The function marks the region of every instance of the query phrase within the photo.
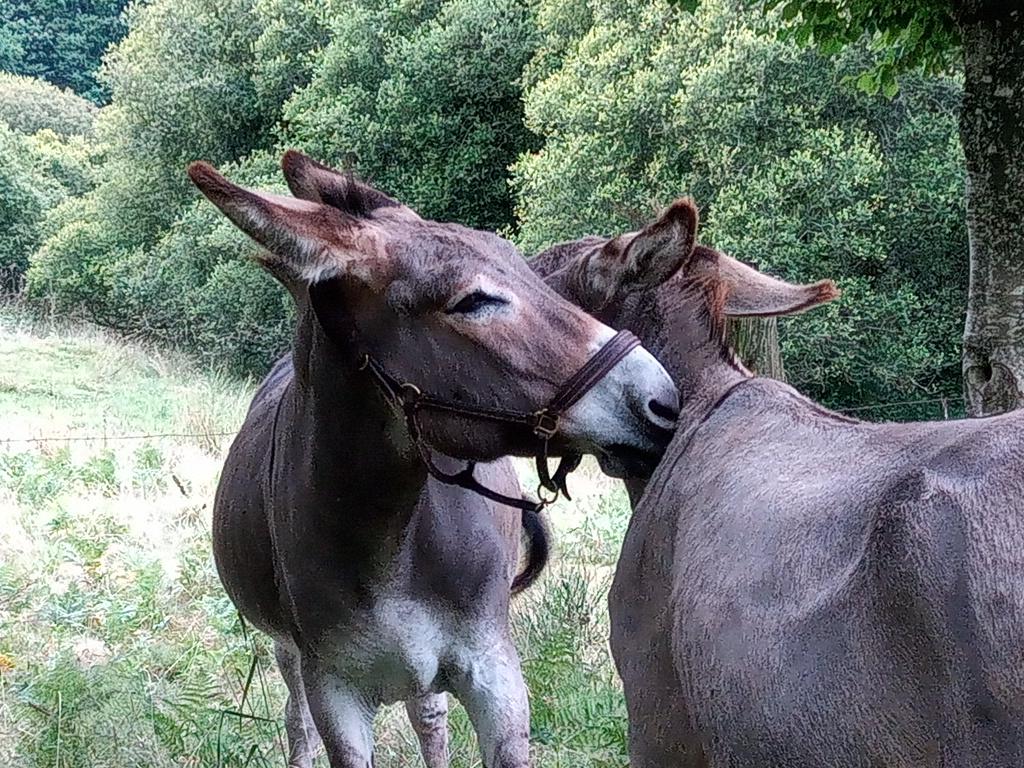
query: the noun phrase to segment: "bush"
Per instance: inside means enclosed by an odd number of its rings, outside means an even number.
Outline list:
[[[27,157],[29,151],[25,139],[12,131],[5,123],[0,123],[0,292],[13,290],[19,277],[27,265],[28,256],[37,243],[38,224],[46,205],[46,192],[42,189],[43,181],[32,169]]]
[[[963,185],[956,126],[959,85],[949,79],[906,78],[899,98],[892,102],[866,97],[845,82],[864,67],[866,53],[854,50],[835,61],[753,33],[760,19],[723,0],[703,4],[696,15],[679,15],[662,2],[641,6],[588,4],[594,22],[586,31],[563,23],[557,9],[537,13],[550,23],[548,53],[537,65],[538,79],[525,95],[527,122],[546,139],[542,150],[522,157],[514,168],[522,246],[528,250],[588,233],[611,233],[636,228],[669,200],[691,193],[702,207],[704,240],[771,273],[796,281],[834,277],[847,291],[838,304],[783,324],[781,332],[787,372],[797,386],[833,406],[855,406],[939,395],[959,391],[959,340],[966,288],[966,232],[960,211]]]
[[[420,4],[360,3],[333,18],[332,40],[320,56],[310,85],[292,98],[285,110],[288,139],[326,161],[354,167],[390,193],[430,217],[495,230],[511,227],[513,217],[506,170],[517,155],[535,142],[523,123],[519,81],[536,45],[532,16],[523,0],[450,0]]]
[[[44,129],[49,129],[61,136],[90,136],[97,111],[94,105],[69,91],[63,90],[43,80],[0,72],[0,120],[5,121],[15,131],[26,134],[32,134]]]
[[[107,300],[111,276],[111,265],[118,260],[119,247],[112,239],[104,223],[98,216],[92,200],[74,197],[54,213],[64,219],[62,225],[49,237],[33,255],[31,265],[26,275],[26,287],[28,296],[65,315],[83,311],[90,320],[119,328],[117,318],[111,314]]]
[[[211,364],[241,372],[262,371],[289,346],[291,326],[291,298],[281,286],[255,263],[257,246],[229,222],[217,209],[201,198],[193,202],[153,247],[123,252],[106,271],[104,304],[108,309],[107,324],[187,348]],[[275,158],[269,154],[260,154],[228,171],[234,179],[252,186],[281,189],[282,185]]]

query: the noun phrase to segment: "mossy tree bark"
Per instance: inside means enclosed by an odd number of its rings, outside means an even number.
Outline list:
[[[978,416],[1002,412],[1024,405],[1024,8],[1004,0],[955,0],[956,19],[961,33],[965,77],[964,100],[961,117],[961,139],[967,167],[967,215],[969,239],[970,279],[963,349],[963,375],[968,414]]]

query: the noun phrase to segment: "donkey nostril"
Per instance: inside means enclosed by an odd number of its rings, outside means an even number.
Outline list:
[[[679,415],[679,411],[673,406],[667,405],[655,399],[651,399],[648,404],[649,410],[657,417],[670,421],[676,421]]]

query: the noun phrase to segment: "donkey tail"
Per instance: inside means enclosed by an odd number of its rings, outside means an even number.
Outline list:
[[[530,587],[536,580],[547,565],[550,554],[550,536],[547,526],[538,512],[530,510],[522,510],[522,529],[526,539],[526,562],[522,571],[515,576],[511,586],[511,593],[515,595]]]

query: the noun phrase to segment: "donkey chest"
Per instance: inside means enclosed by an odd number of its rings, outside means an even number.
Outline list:
[[[426,602],[399,595],[388,594],[375,599],[373,604],[352,614],[345,622],[336,625],[321,647],[321,653],[329,658],[338,674],[382,703],[397,701],[419,693],[438,689],[446,659],[454,655],[466,640],[456,628],[458,623],[442,608]]]

